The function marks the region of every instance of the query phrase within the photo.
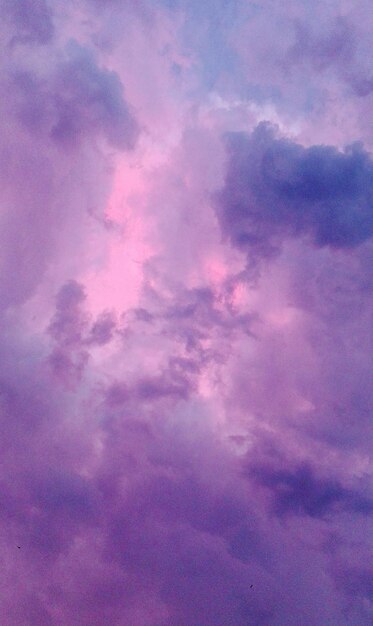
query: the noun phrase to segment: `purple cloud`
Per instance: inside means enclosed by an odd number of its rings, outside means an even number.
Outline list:
[[[306,148],[288,140],[276,138],[274,129],[262,123],[248,136],[238,134],[229,137],[229,165],[225,185],[220,195],[218,210],[223,227],[234,243],[242,248],[257,249],[259,254],[268,254],[278,246],[285,237],[309,235],[315,245],[339,248],[349,248],[359,245],[371,237],[373,233],[373,165],[369,155],[358,145],[349,147],[342,153],[330,146],[313,146]]]
[[[1,626],[258,626],[371,625],[373,616],[371,528],[372,516],[372,383],[373,137],[370,125],[370,3],[313,2],[260,3],[184,0],[43,2],[0,0],[1,84],[0,117],[0,450]]]
[[[373,499],[369,498],[345,488],[336,481],[329,479],[316,478],[311,467],[305,464],[292,470],[279,470],[263,467],[252,468],[253,474],[256,480],[273,491],[274,497],[274,507],[278,514],[282,515],[292,513],[296,515],[307,515],[313,517],[321,517],[336,512],[340,509],[368,515],[373,513]]]
[[[2,0],[2,13],[4,18],[10,21],[16,32],[12,41],[14,43],[27,43],[45,45],[51,42],[54,32],[53,17],[53,13],[46,0]]]

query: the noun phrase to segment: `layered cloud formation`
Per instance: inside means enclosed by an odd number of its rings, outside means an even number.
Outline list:
[[[98,1],[0,0],[2,60],[0,66],[1,185],[0,342],[0,515],[1,565],[0,622],[2,626],[195,626],[370,626],[373,619],[372,517],[373,295],[373,178],[371,2],[268,1],[124,0]]]

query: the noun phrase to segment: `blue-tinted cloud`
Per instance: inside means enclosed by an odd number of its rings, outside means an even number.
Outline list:
[[[225,184],[218,200],[218,211],[223,231],[234,244],[254,255],[265,256],[279,248],[284,240],[291,237],[307,237],[315,246],[347,249],[358,246],[373,235],[373,163],[368,153],[359,145],[349,146],[343,153],[331,146],[313,146],[306,148],[292,141],[277,137],[275,130],[270,125],[262,123],[250,135],[237,133],[227,137],[228,161]]]

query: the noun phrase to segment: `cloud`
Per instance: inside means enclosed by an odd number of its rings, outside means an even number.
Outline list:
[[[308,237],[314,245],[345,249],[352,248],[361,244],[373,235],[373,211],[372,207],[373,179],[373,165],[368,153],[359,145],[351,146],[340,152],[332,146],[313,146],[306,148],[289,140],[276,137],[274,128],[262,122],[250,135],[238,134],[228,136],[228,168],[224,187],[218,198],[218,211],[223,231],[236,245],[254,255],[265,256],[279,248],[284,240],[290,237]]]
[[[116,322],[112,313],[110,312],[103,312],[98,318],[93,325],[91,329],[89,338],[87,340],[89,344],[98,345],[104,345],[111,341],[113,337],[116,326]]]
[[[46,77],[40,77],[28,71],[18,69],[13,73],[12,84],[17,100],[18,117],[25,128],[30,132],[44,131],[45,138],[65,147],[76,147],[86,138],[97,135],[104,137],[113,146],[120,149],[133,149],[139,133],[137,124],[123,96],[123,87],[119,78],[114,72],[98,67],[92,52],[71,39],[67,44],[65,53],[53,68],[51,74]]]
[[[54,34],[53,13],[46,0],[2,0],[1,6],[3,16],[10,21],[16,32],[12,40],[13,43],[26,43],[45,45],[50,43]]]
[[[94,322],[91,315],[86,311],[86,295],[83,286],[74,280],[69,280],[58,292],[56,298],[56,311],[47,329],[54,342],[54,347],[48,358],[49,364],[56,377],[69,386],[74,386],[81,380],[91,352],[93,348],[104,346],[114,339],[116,324],[113,314],[107,311],[98,315]]]
[[[373,500],[352,491],[344,487],[336,481],[316,477],[312,468],[307,464],[303,464],[293,470],[289,469],[278,470],[264,467],[255,467],[251,470],[255,479],[273,492],[273,505],[277,515],[286,515],[290,514],[301,515],[308,515],[312,517],[322,517],[338,512],[339,509],[367,515],[372,514],[373,510]]]
[[[2,559],[0,625],[137,626],[274,626],[334,624],[365,626],[372,623],[371,555],[372,359],[372,135],[367,123],[370,98],[368,4],[279,2],[261,3],[187,0],[0,2],[1,34],[0,166],[0,539]]]
[[[123,98],[121,82],[114,72],[98,68],[92,55],[86,50],[72,41],[68,47],[68,59],[60,68],[56,80],[56,93],[52,96],[57,118],[51,130],[51,136],[55,141],[68,142],[82,134],[96,130],[101,131],[106,138],[113,146],[124,149],[130,149],[134,147],[138,134],[138,127]]]
[[[110,175],[106,162],[104,142],[113,149],[128,151],[133,149],[139,134],[138,126],[123,96],[121,81],[114,72],[98,66],[93,53],[83,46],[71,40],[63,48],[63,52],[57,51],[51,43],[49,58],[45,59],[45,51],[34,53],[40,56],[34,67],[29,66],[27,54],[20,48],[9,54],[8,63],[2,66],[0,76],[4,97],[1,107],[1,126],[3,142],[0,158],[2,165],[2,260],[1,282],[3,291],[2,306],[18,304],[32,296],[51,262],[73,257],[73,248],[78,237],[83,238],[89,214],[102,216]],[[10,280],[16,264],[17,280]]]

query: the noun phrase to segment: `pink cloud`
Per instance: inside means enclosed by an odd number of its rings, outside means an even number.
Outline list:
[[[0,446],[0,538],[2,559],[1,626],[77,626],[277,626],[335,624],[366,626],[372,622],[371,518],[373,510],[371,405],[372,223],[372,138],[369,123],[370,89],[370,3],[264,2],[254,6],[240,0],[111,1],[86,0],[58,5],[48,0],[1,2],[1,61],[0,238]]]

